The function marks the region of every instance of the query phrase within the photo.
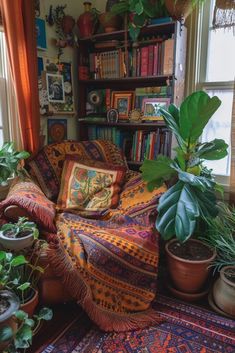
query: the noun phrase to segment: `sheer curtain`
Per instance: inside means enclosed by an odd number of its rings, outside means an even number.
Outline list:
[[[232,116],[232,120],[231,139],[231,165],[230,184],[230,201],[234,203],[235,203],[235,81],[234,83],[233,102]]]

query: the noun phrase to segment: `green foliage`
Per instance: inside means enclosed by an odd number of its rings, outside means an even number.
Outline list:
[[[32,343],[33,334],[35,329],[39,326],[42,320],[48,321],[52,319],[53,313],[51,309],[45,307],[41,309],[37,315],[34,315],[32,319],[28,318],[28,314],[21,310],[17,311],[14,315],[18,323],[18,328],[16,333],[14,334],[12,330],[9,326],[5,326],[0,329],[0,342],[11,340],[9,345],[4,352],[9,353],[15,353],[19,352],[19,349],[25,349],[29,348]]]
[[[159,155],[155,161],[145,160],[141,168],[143,178],[147,183],[149,189],[151,190],[174,178],[177,182],[159,199],[158,211],[158,215],[156,223],[156,227],[164,239],[169,239],[176,235],[179,241],[183,242],[190,238],[201,219],[207,218],[212,219],[218,215],[215,192],[222,188],[213,180],[212,171],[207,169],[203,164],[204,160],[217,160],[223,158],[227,155],[227,151],[228,145],[221,139],[216,139],[210,142],[204,143],[198,141],[207,123],[221,103],[218,97],[210,98],[208,94],[202,91],[198,91],[187,97],[181,105],[179,110],[175,105],[171,104],[167,111],[161,108],[160,110],[166,124],[175,136],[179,146],[175,147],[176,157],[172,159]]]
[[[24,159],[28,158],[30,156],[28,152],[24,151],[19,152],[14,150],[14,143],[12,142],[8,142],[3,144],[3,145],[0,149],[0,185],[7,182],[7,179],[11,177],[15,174],[16,175],[20,175],[20,176],[26,171],[21,167],[19,167],[19,162]]]
[[[18,221],[15,223],[8,223],[3,225],[1,229],[1,230],[3,233],[10,232],[12,237],[16,238],[23,232],[30,231],[33,236],[34,239],[38,239],[39,235],[39,231],[36,224],[33,222],[28,221],[28,218],[26,217],[19,217]]]
[[[204,234],[200,239],[207,243],[212,247],[216,249],[217,256],[213,263],[214,269],[218,271],[224,266],[235,266],[235,207],[229,206],[222,202],[218,202],[218,208],[219,212],[216,218],[210,219],[205,219],[207,224],[207,228]]]
[[[131,19],[129,19],[128,26],[130,36],[133,41],[137,41],[140,31],[141,27],[145,25],[150,18],[159,17],[166,15],[166,12],[164,4],[164,0],[155,1],[152,4],[150,0],[120,0],[118,3],[113,5],[111,9],[111,13],[115,15],[131,15]]]

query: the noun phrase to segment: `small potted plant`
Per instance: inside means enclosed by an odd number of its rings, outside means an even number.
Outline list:
[[[14,317],[15,322],[18,324],[18,328],[14,332],[10,325],[6,325],[0,329],[0,345],[3,344],[5,345],[3,353],[17,353],[21,349],[26,349],[30,347],[32,343],[32,339],[38,328],[42,320],[48,321],[52,319],[53,315],[52,310],[45,307],[40,310],[38,314],[33,316],[32,318],[29,318],[28,314],[21,310],[15,312]]]
[[[17,251],[24,249],[28,247],[31,247],[35,239],[38,239],[39,233],[37,226],[34,222],[30,222],[27,217],[19,217],[18,222],[14,223],[8,223],[3,225],[0,232],[0,242],[4,248]]]
[[[19,152],[14,149],[14,143],[12,142],[8,142],[3,144],[3,145],[0,149],[0,167],[1,165],[0,172],[0,199],[4,198],[8,192],[10,184],[11,178],[16,175],[23,176],[26,172],[22,166],[20,165],[20,161],[29,157],[30,156],[28,152],[24,151]]]
[[[148,182],[148,189],[161,186],[166,180],[171,186],[161,197],[157,206],[158,214],[156,222],[156,228],[165,240],[173,239],[166,244],[166,252],[169,270],[173,286],[169,285],[175,294],[189,300],[196,300],[204,292],[203,287],[208,276],[208,265],[214,260],[216,255],[215,251],[206,244],[192,237],[198,232],[202,232],[205,225],[204,218],[210,219],[216,217],[218,213],[216,192],[222,188],[213,179],[212,170],[208,170],[203,164],[204,160],[219,160],[227,155],[227,145],[222,139],[216,139],[210,142],[203,143],[199,141],[204,128],[221,103],[217,96],[210,98],[206,92],[198,91],[187,97],[178,109],[175,105],[171,104],[168,110],[160,109],[162,115],[167,126],[175,135],[178,145],[175,149],[176,155],[174,159],[159,155],[156,160],[145,160],[141,168],[143,179]]]
[[[214,268],[214,272],[219,272],[219,276],[214,284],[212,293],[209,298],[210,303],[214,309],[228,315],[235,317],[235,208],[227,205],[221,202],[219,205],[219,214],[215,219],[207,220],[208,226],[205,236],[202,239],[210,245],[214,247],[217,252],[217,256],[212,264]]]
[[[11,337],[11,335],[9,335],[9,332],[14,335],[17,329],[17,324],[14,319],[14,315],[15,313],[19,308],[20,302],[18,298],[14,293],[7,290],[0,290],[0,351],[3,352],[3,351],[7,346]]]

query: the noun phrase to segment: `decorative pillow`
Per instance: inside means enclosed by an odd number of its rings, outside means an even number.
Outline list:
[[[56,232],[56,228],[54,223],[55,213],[55,204],[49,200],[47,198],[36,184],[29,180],[25,181],[18,181],[13,184],[8,194],[6,199],[0,203],[0,216],[2,216],[6,208],[13,205],[17,206],[21,209],[19,211],[22,216],[25,210],[25,216],[27,216],[36,223],[44,230],[51,232]]]
[[[151,225],[150,215],[155,211],[159,199],[162,194],[167,190],[165,185],[159,188],[153,190],[152,192],[148,191],[146,182],[143,181],[140,172],[129,179],[125,184],[122,192],[120,196],[120,201],[118,206],[115,210],[111,210],[106,216],[107,219],[112,217],[129,216],[142,224],[147,226]]]
[[[121,166],[128,168],[123,154],[119,148],[110,141],[95,140],[93,141],[86,141],[80,142],[70,141],[66,141],[45,146],[41,151],[27,162],[26,167],[30,174],[40,186],[45,195],[51,200],[56,200],[58,196],[60,188],[60,181],[64,162],[66,154],[75,155],[79,158],[92,159]]]
[[[61,180],[61,186],[57,204],[58,208],[64,210],[78,210],[95,213],[104,211],[110,208],[114,208],[118,205],[121,188],[125,178],[126,168],[112,165],[92,160],[88,160],[76,161],[73,157],[69,157],[65,160]]]

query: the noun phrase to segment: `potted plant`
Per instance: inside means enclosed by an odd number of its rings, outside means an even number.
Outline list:
[[[14,223],[8,223],[3,225],[0,232],[0,242],[4,248],[17,251],[24,249],[28,247],[31,247],[35,239],[38,239],[39,233],[37,226],[34,222],[30,222],[27,217],[19,217],[18,222]]]
[[[0,290],[0,351],[3,352],[4,348],[6,348],[8,344],[10,339],[9,334],[9,330],[14,335],[17,329],[17,324],[14,319],[14,315],[15,313],[19,308],[20,302],[18,298],[14,293],[7,290]]]
[[[29,314],[29,316],[32,316],[38,303],[38,291],[37,287],[40,277],[44,272],[44,268],[38,265],[40,255],[44,250],[47,245],[45,241],[38,241],[37,244],[30,253],[30,255],[26,255],[26,257],[22,255],[14,255],[11,253],[7,253],[3,251],[0,252],[0,263],[1,267],[0,278],[0,286],[4,288],[8,289],[12,291],[19,297],[20,301],[20,308]]]
[[[170,16],[174,19],[179,20],[186,19],[187,17],[197,5],[201,5],[206,1],[204,0],[164,0],[166,8]]]
[[[15,312],[14,317],[15,322],[18,324],[18,328],[14,332],[11,327],[12,326],[6,325],[0,329],[0,342],[5,345],[3,353],[17,353],[19,349],[26,349],[30,347],[32,343],[32,339],[42,320],[48,321],[52,319],[53,314],[51,309],[45,307],[40,310],[38,314],[33,316],[33,318],[29,318],[28,314],[21,310]]]
[[[198,91],[187,97],[178,109],[175,105],[171,104],[167,111],[160,107],[160,111],[168,128],[175,136],[178,145],[175,149],[176,154],[173,159],[161,155],[155,160],[145,160],[141,168],[143,178],[148,184],[150,190],[167,182],[172,185],[161,197],[157,208],[158,212],[156,227],[165,241],[177,236],[166,245],[166,253],[171,279],[176,290],[183,295],[189,292],[188,299],[197,297],[202,289],[208,275],[208,266],[214,259],[216,255],[215,251],[201,241],[191,238],[196,232],[202,232],[205,218],[209,219],[217,216],[218,212],[215,192],[222,189],[213,179],[212,170],[208,170],[202,163],[206,160],[219,160],[227,155],[227,144],[221,139],[216,139],[210,142],[201,143],[199,140],[204,128],[221,103],[217,96],[210,98],[206,92]]]
[[[111,15],[118,15],[125,16],[128,20],[128,28],[131,39],[135,42],[139,35],[141,28],[148,23],[148,20],[155,17],[162,17],[165,13],[164,0],[157,1],[153,0],[145,1],[147,0],[120,0],[119,2],[113,5],[110,11]]]
[[[0,182],[1,200],[5,197],[8,192],[10,183],[9,181],[12,177],[17,175],[22,176],[23,176],[25,172],[24,168],[20,165],[20,161],[29,157],[29,153],[25,151],[21,151],[21,152],[15,150],[14,147],[14,143],[12,142],[7,142],[3,144],[3,145],[0,149]]]
[[[210,302],[215,309],[219,308],[219,311],[232,316],[235,317],[235,208],[227,205],[221,202],[219,205],[219,213],[217,217],[208,221],[207,219],[208,227],[205,235],[202,239],[217,250],[217,256],[212,265],[214,268],[214,272],[219,272],[219,276],[213,286],[212,294],[209,299]]]

